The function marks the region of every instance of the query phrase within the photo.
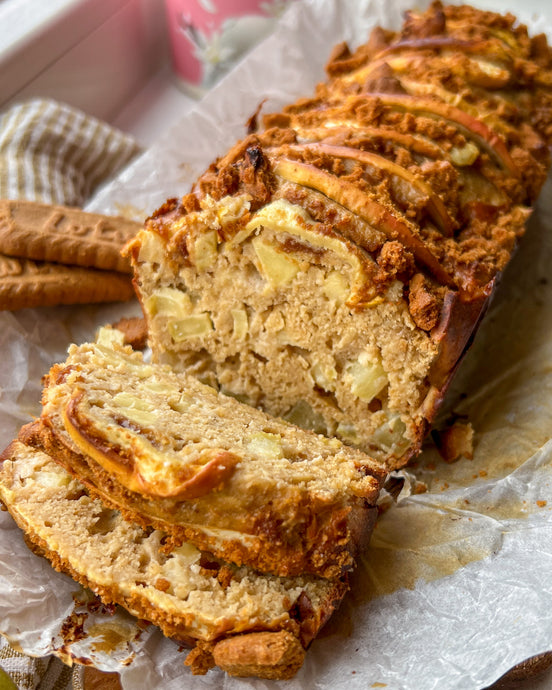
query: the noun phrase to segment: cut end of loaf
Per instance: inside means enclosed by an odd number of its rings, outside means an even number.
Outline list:
[[[335,440],[310,433],[271,417],[164,365],[145,362],[141,354],[116,342],[124,337],[113,329],[101,331],[98,343],[71,346],[67,361],[54,366],[46,380],[41,419],[23,428],[18,436],[23,442],[46,452],[88,485],[108,505],[123,510],[128,518],[166,531],[173,546],[188,541],[222,559],[280,575],[314,574],[335,579],[352,568],[358,548],[374,525],[377,497],[384,473],[373,459]]]
[[[337,437],[395,465],[418,443],[425,430],[422,405],[430,389],[428,374],[439,352],[438,344],[414,322],[401,280],[397,276],[382,287],[372,279],[378,268],[372,257],[325,224],[314,220],[304,208],[281,197],[252,214],[247,196],[215,202],[207,196],[200,211],[173,218],[166,237],[158,231],[163,216],[139,236],[140,249],[135,254],[138,287],[148,323],[150,342],[158,360],[188,371],[227,394],[315,432]],[[439,309],[429,291],[427,309]],[[423,278],[420,274],[419,300],[424,300]]]

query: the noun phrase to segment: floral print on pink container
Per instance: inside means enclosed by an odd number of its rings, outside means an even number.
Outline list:
[[[172,59],[174,70],[181,83],[196,95],[200,95],[211,87],[248,52],[248,50],[270,33],[274,27],[275,22],[292,0],[165,0],[167,15]]]

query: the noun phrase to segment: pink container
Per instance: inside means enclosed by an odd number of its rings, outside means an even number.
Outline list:
[[[172,60],[175,73],[182,85],[195,95],[200,95],[212,86],[247,53],[249,49],[272,31],[276,20],[285,9],[291,0],[165,0],[167,14]]]

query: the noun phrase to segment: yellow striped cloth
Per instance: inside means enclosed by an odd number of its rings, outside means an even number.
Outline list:
[[[99,186],[113,177],[141,151],[132,137],[70,106],[48,99],[34,99],[12,106],[0,116],[0,199],[23,199],[81,207]],[[81,668],[70,669],[55,657],[32,658],[15,651],[0,634],[0,688],[10,690],[10,678],[18,690],[83,690]]]
[[[0,690],[92,690],[92,688],[104,688],[104,690],[121,690],[120,682],[117,674],[112,673],[104,674],[91,668],[78,665],[70,667],[54,656],[44,657],[29,657],[15,650],[0,635]]]
[[[0,198],[30,200],[78,206],[82,206],[97,187],[115,175],[141,150],[132,137],[70,106],[48,99],[33,99],[13,106],[0,116]]]
[[[65,665],[58,659],[54,657],[32,658],[15,651],[0,635],[0,688],[10,690],[14,687],[18,690],[81,690],[80,675],[76,670]],[[11,679],[13,685],[8,684]]]

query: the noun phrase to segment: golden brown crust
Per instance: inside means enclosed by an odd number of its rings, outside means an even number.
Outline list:
[[[160,539],[149,529],[142,534],[137,527],[126,527],[118,514],[111,513],[89,496],[83,486],[71,480],[46,456],[15,441],[0,455],[5,467],[0,467],[0,493],[14,519],[24,532],[28,546],[37,554],[50,560],[56,570],[67,573],[76,581],[95,592],[106,605],[120,604],[134,615],[158,625],[166,635],[185,645],[194,647],[186,662],[197,673],[204,673],[214,665],[213,651],[218,642],[229,637],[234,641],[221,657],[224,664],[244,664],[238,640],[244,634],[244,644],[251,648],[249,673],[255,673],[254,665],[258,664],[260,677],[290,677],[291,669],[297,670],[304,655],[304,650],[332,614],[347,590],[346,581],[332,583],[306,578],[284,581],[222,563],[209,554],[196,552],[197,565],[187,562],[193,553],[188,550],[178,569],[170,576],[171,568],[164,571],[170,579],[157,577],[157,573],[168,561],[166,556],[150,552],[149,538]],[[203,611],[199,603],[188,605],[187,596],[178,593],[178,587],[192,577],[185,587],[198,586],[218,593],[220,606],[228,607],[227,615],[221,616],[221,610]],[[244,596],[246,609],[259,597],[255,615],[248,620],[235,596]],[[74,522],[75,538],[64,539],[60,531],[67,530],[67,521]],[[106,559],[104,550],[125,550],[121,559]],[[86,544],[81,537],[88,532],[91,542]],[[155,561],[151,568],[146,566],[150,559]],[[241,578],[245,578],[245,584],[240,588]],[[125,534],[130,543],[123,543]]]
[[[203,339],[172,342],[153,312],[148,315],[153,354],[188,366],[196,366],[214,384],[226,387],[276,415],[293,415],[297,403],[313,410],[307,422],[381,457],[389,468],[397,468],[420,450],[423,434],[436,413],[452,375],[468,345],[498,279],[513,254],[549,167],[552,135],[552,54],[544,37],[529,38],[527,30],[510,16],[434,2],[426,12],[408,12],[400,32],[375,29],[368,42],[353,53],[344,43],[335,48],[326,67],[330,79],[316,87],[315,94],[262,117],[262,125],[209,167],[194,186],[192,196],[164,207],[147,223],[144,238],[156,233],[166,255],[160,271],[139,257],[140,237],[132,247],[137,289],[146,298],[161,285],[200,296],[200,307],[212,317],[214,328]],[[361,252],[365,266],[361,290],[351,291],[345,304],[358,315],[357,332],[379,329],[360,357],[374,357],[374,339],[381,352],[389,346],[388,315],[369,316],[369,311],[391,297],[407,307],[412,333],[391,336],[394,352],[383,364],[390,378],[388,391],[369,400],[345,399],[342,373],[359,353],[351,347],[344,356],[335,343],[354,341],[354,334],[339,327],[341,341],[321,315],[328,309],[327,290],[316,305],[307,295],[300,301],[311,268],[328,281],[329,264],[284,236],[301,233],[283,223],[270,232],[254,219],[267,218],[284,199],[310,222],[311,245],[318,249],[330,234],[342,238],[352,261]],[[327,333],[318,343],[297,328],[290,340],[287,326],[275,334],[284,343],[265,351],[266,366],[258,364],[258,339],[265,335],[246,331],[246,355],[233,351],[232,332],[206,295],[208,283],[200,276],[210,270],[249,277],[275,294],[275,321],[288,324],[307,311],[309,327]],[[243,228],[252,226],[292,262],[282,269],[292,275],[299,263],[301,272],[280,290],[264,271],[253,240],[240,251],[227,251],[223,243],[249,236]],[[201,210],[212,212],[214,199],[223,204],[240,199],[250,207],[228,230],[220,219],[199,221]],[[249,295],[247,287],[239,296],[237,288],[225,302],[225,309],[244,308],[256,328],[258,314],[268,314],[267,302]],[[428,336],[415,345],[421,357],[403,361],[402,381],[416,381],[417,390],[399,397],[392,380],[411,337]],[[279,385],[270,364],[285,358],[315,370],[314,385],[305,378],[296,384],[290,371]],[[199,268],[194,253],[200,223],[218,235],[210,258]],[[339,371],[338,382],[320,376],[320,361],[324,372]],[[259,127],[258,111],[248,126]]]
[[[147,365],[129,349],[116,352],[103,346],[74,346],[66,364],[52,367],[44,393],[42,422],[23,427],[20,437],[25,444],[41,448],[81,480],[106,503],[123,511],[124,515],[144,526],[153,525],[168,532],[167,550],[187,541],[236,564],[246,563],[266,572],[288,575],[308,572],[334,578],[352,567],[356,551],[372,527],[375,501],[383,472],[366,457],[335,442],[331,444],[255,413],[229,398],[218,398],[212,390],[184,377],[179,378],[166,368]],[[185,467],[163,451],[170,417],[177,426],[176,431],[191,466],[207,454],[218,462],[224,461],[225,481],[182,496],[181,488],[188,489],[189,482],[166,485],[172,490],[151,492],[157,476],[156,463],[163,462],[163,483],[175,469],[178,480]],[[217,423],[217,417],[236,416],[238,436],[228,446],[197,444],[196,437],[204,417]],[[132,403],[156,409],[153,417],[128,422],[121,407],[110,408],[110,398],[130,396]],[[243,458],[250,436],[254,442],[269,442],[269,452],[275,452],[274,477],[269,482],[264,473],[271,456]],[[201,419],[183,420],[190,394],[197,404],[207,405]],[[103,402],[80,421],[80,405],[90,394],[102,397]],[[153,404],[154,390],[135,388],[153,376],[164,395]],[[340,477],[331,477],[327,468],[335,464],[341,468]],[[277,460],[284,437],[287,450],[283,464]],[[192,438],[187,446],[182,432],[191,424]],[[257,462],[261,475],[252,474],[247,465]],[[157,436],[150,425],[164,419]],[[311,467],[305,476],[304,461],[312,456]],[[174,407],[167,406],[166,395],[175,396]],[[244,464],[243,472],[233,480],[239,463]],[[200,466],[199,478],[210,463]],[[137,481],[135,472],[149,479]],[[295,451],[299,465],[292,465]],[[112,392],[105,398],[104,385]],[[114,365],[119,373],[108,374]],[[130,437],[131,453],[125,445]],[[271,424],[274,434],[266,434]],[[164,412],[156,405],[166,404]],[[205,433],[212,436],[210,427]]]
[[[212,642],[199,640],[189,635],[190,621],[187,617],[169,616],[148,600],[147,596],[124,596],[115,584],[111,587],[100,586],[75,569],[48,546],[47,542],[35,536],[30,526],[17,520],[17,515],[12,515],[19,526],[25,533],[28,546],[39,555],[47,559],[57,571],[68,575],[79,584],[92,590],[106,604],[118,604],[130,611],[137,617],[149,621],[160,628],[165,635],[193,648],[185,663],[191,667],[193,673],[202,675],[215,665],[233,675],[289,679],[299,670],[304,658],[304,649],[299,640],[292,632],[286,630],[245,633],[228,638],[232,643],[221,648],[220,663],[212,655],[212,651],[219,645]],[[329,597],[327,613],[324,617],[299,620],[298,625],[288,624],[299,634],[303,624],[313,631],[314,637],[333,612],[332,601]],[[224,640],[225,629],[223,625],[214,638]],[[251,643],[255,645],[245,657],[242,653],[244,647],[250,648]],[[338,594],[336,588],[335,601],[341,600],[343,593]],[[250,639],[249,635],[260,636]],[[243,636],[244,643],[239,642]]]
[[[439,355],[434,362],[430,374],[430,380],[433,386],[442,389],[450,379],[463,354],[467,350],[470,341],[479,322],[482,318],[488,306],[495,287],[495,280],[492,280],[481,293],[472,298],[462,293],[448,292],[445,295],[439,320],[432,332],[432,337],[439,345]]]
[[[94,592],[106,604],[117,604],[123,607],[139,618],[149,621],[160,628],[165,635],[190,646],[197,644],[197,638],[190,636],[191,617],[187,616],[169,615],[149,600],[146,595],[126,595],[121,592],[116,583],[111,586],[103,586],[96,583],[81,572],[72,567],[70,563],[59,557],[56,551],[51,549],[46,541],[36,536],[33,532],[31,526],[21,521],[16,513],[10,511],[17,524],[25,533],[25,537],[29,547],[34,552],[48,560],[56,571],[67,574],[76,582]],[[215,639],[224,637],[226,627],[222,623],[220,629],[209,632]]]
[[[460,264],[473,263],[473,239],[482,238],[484,251],[494,268],[469,289],[482,288],[505,264],[499,248],[486,237],[495,219],[477,217],[477,229],[467,202],[458,200],[458,193],[465,195],[464,171],[506,193],[509,204],[499,206],[501,217],[511,212],[507,205],[532,203],[544,181],[549,158],[542,132],[535,131],[527,122],[543,111],[539,99],[549,98],[552,62],[546,40],[541,36],[529,40],[525,26],[514,26],[511,15],[504,16],[467,7],[452,8],[435,1],[424,14],[408,13],[401,33],[394,33],[376,29],[368,43],[352,54],[346,44],[336,45],[328,63],[329,83],[319,86],[316,98],[302,99],[278,112],[263,116],[265,131],[258,131],[234,147],[202,176],[195,187],[198,192],[220,198],[225,194],[252,193],[255,208],[267,201],[278,182],[272,178],[258,197],[253,186],[245,189],[242,170],[251,166],[250,153],[254,148],[256,160],[265,163],[262,147],[272,152],[272,169],[279,176],[275,164],[287,155],[330,173],[362,190],[370,178],[368,158],[374,154],[382,157],[379,164],[372,162],[379,172],[379,200],[396,207],[397,200],[390,192],[387,179],[397,165],[405,175],[412,175],[411,185],[427,185],[429,204],[447,232],[458,223],[462,227],[454,241],[441,245],[436,257],[446,265],[444,273],[434,264],[425,266],[443,283],[446,273],[455,276]],[[399,82],[408,76],[408,84],[399,95],[373,88],[366,82],[366,70],[380,64]],[[409,201],[404,212],[423,226],[426,221]],[[342,165],[343,156],[359,163],[362,174],[353,177],[350,168]],[[448,103],[446,94],[460,94],[459,107]],[[428,252],[433,253],[433,240],[430,234],[423,239]],[[279,146],[274,144],[277,129],[287,133]],[[427,89],[416,92],[412,90],[418,81]],[[429,158],[435,157],[442,158],[435,169]],[[472,240],[471,245],[463,242],[467,230]],[[306,187],[311,186],[312,178],[304,179]],[[307,140],[297,146],[298,135]],[[378,186],[377,175],[369,184]],[[442,165],[447,160],[448,173]]]
[[[195,189],[203,195],[208,194],[216,199],[220,199],[227,195],[244,194],[251,195],[253,211],[270,201],[276,186],[275,178],[268,159],[263,151],[258,139],[254,134],[249,137],[235,146],[228,154],[211,165],[208,171],[198,181]]]

